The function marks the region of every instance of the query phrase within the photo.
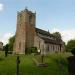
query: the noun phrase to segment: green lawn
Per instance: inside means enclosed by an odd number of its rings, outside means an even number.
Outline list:
[[[44,62],[48,64],[48,67],[41,67],[35,66],[37,65],[33,62],[33,58],[35,58],[38,62],[40,60],[40,56],[36,55],[38,56],[27,55],[29,56],[25,55],[20,55],[20,75],[68,75],[67,63],[67,59],[66,61],[67,57],[71,54],[67,53],[57,53],[55,54],[51,54],[44,57]],[[16,56],[10,55],[6,58],[4,57],[4,53],[0,52],[0,75],[15,75],[16,73]]]

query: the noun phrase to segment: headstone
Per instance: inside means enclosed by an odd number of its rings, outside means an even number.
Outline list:
[[[68,69],[69,75],[75,75],[75,56],[70,56],[68,59]]]
[[[42,53],[41,58],[41,63],[44,63],[44,55]]]
[[[17,64],[16,75],[19,75],[19,68],[20,60],[18,55],[17,58],[17,62],[16,60]]]

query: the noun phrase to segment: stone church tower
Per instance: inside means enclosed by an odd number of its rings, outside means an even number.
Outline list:
[[[26,9],[22,11],[17,13],[17,26],[16,33],[15,37],[16,35],[15,40],[14,47],[14,51],[17,51],[14,53],[20,54],[24,54],[26,49],[27,48],[35,46],[34,45],[35,29],[35,26],[36,22],[35,24],[36,20],[36,13],[33,13],[27,9]]]

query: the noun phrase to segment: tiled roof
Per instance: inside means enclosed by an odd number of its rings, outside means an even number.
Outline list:
[[[63,41],[62,40],[57,38],[52,34],[51,34],[47,31],[41,29],[35,28],[37,35],[45,41],[45,43],[58,44],[62,44]],[[53,39],[50,38],[53,37]],[[41,34],[41,35],[40,36],[40,34]],[[43,36],[42,37],[42,35],[43,35]]]
[[[46,43],[57,44],[61,44],[62,40],[57,40],[51,39],[44,37],[39,37],[42,38],[45,42]]]
[[[35,28],[36,32],[42,34],[43,35],[55,37],[47,31],[37,28]]]

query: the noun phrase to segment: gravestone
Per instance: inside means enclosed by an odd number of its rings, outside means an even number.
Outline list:
[[[47,67],[48,66],[44,61],[44,59],[45,57],[43,53],[41,56],[41,60],[40,58],[41,62],[37,64],[37,66],[42,67]]]
[[[17,62],[16,73],[16,75],[19,75],[19,68],[20,60],[18,55],[16,61]]]
[[[75,75],[75,56],[70,56],[68,59],[68,69],[69,75]]]
[[[68,69],[69,75],[75,75],[75,49],[74,47],[71,51],[71,54],[72,52],[73,56],[68,57]]]

